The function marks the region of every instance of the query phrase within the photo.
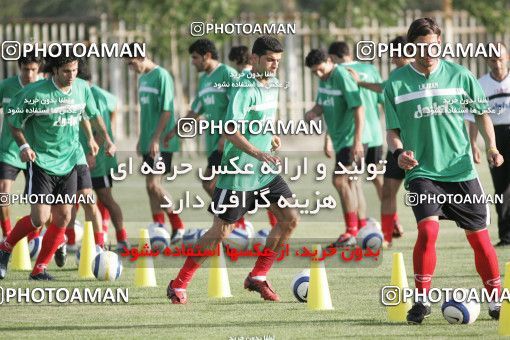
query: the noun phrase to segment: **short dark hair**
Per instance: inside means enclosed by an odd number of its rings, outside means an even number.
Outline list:
[[[199,39],[194,42],[190,45],[188,50],[190,55],[194,52],[195,52],[203,57],[206,53],[210,53],[212,59],[216,60],[220,59],[215,45],[211,40],[203,38],[204,39]]]
[[[350,54],[350,50],[349,46],[346,42],[342,41],[338,41],[330,44],[328,51],[329,54],[334,55],[340,58],[342,58],[345,56],[349,56]]]
[[[390,45],[394,47],[403,47],[407,42],[404,36],[397,36],[389,42]]]
[[[63,52],[57,55],[58,47],[54,46],[53,49],[52,54],[57,56],[48,55],[46,59],[45,58],[46,63],[45,68],[45,72],[52,72],[54,68],[59,68],[68,63],[76,61],[79,61],[79,57],[73,54],[73,49],[69,48],[69,54],[62,53],[67,50],[62,47],[59,49]]]
[[[92,75],[89,66],[88,61],[82,58],[82,59],[79,60],[78,68],[78,72],[77,77],[78,77],[84,80],[89,81],[92,79]]]
[[[19,59],[17,60],[18,66],[22,67],[21,66],[22,64],[26,65],[32,63],[36,63],[40,66],[41,66],[43,62],[43,58],[36,56],[35,52],[31,51],[21,55]]]
[[[233,46],[231,49],[229,53],[228,58],[231,62],[235,62],[237,64],[242,65],[249,64],[250,60],[249,50],[247,46],[242,45],[240,46]]]
[[[320,64],[327,61],[328,56],[327,55],[323,50],[319,49],[312,49],[308,54],[305,59],[305,63],[307,67],[311,68],[312,66]]]
[[[423,18],[417,19],[412,22],[407,33],[407,41],[412,44],[417,38],[421,36],[425,36],[431,34],[435,34],[439,36],[441,35],[441,30],[434,19],[426,17],[428,18]]]
[[[279,40],[271,36],[262,36],[257,38],[254,43],[252,49],[252,53],[261,56],[265,55],[269,51],[277,53],[280,53],[284,51],[283,47]]]

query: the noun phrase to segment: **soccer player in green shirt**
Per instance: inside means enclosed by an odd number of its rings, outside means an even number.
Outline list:
[[[418,202],[413,198],[411,203],[418,227],[418,234],[413,253],[414,276],[416,289],[425,296],[419,297],[406,316],[409,324],[420,324],[431,312],[430,302],[426,298],[426,294],[430,289],[436,262],[435,245],[439,230],[439,219],[451,219],[465,231],[469,243],[474,251],[476,268],[489,294],[501,292],[501,283],[497,255],[491,243],[487,227],[489,222],[488,207],[484,202],[473,201],[475,196],[479,197],[484,195],[472,160],[470,142],[464,122],[464,112],[475,114],[476,124],[485,141],[490,166],[499,167],[504,161],[496,146],[494,129],[487,111],[488,107],[485,95],[475,77],[464,67],[451,62],[432,57],[426,53],[421,56],[418,49],[415,61],[394,71],[391,75],[384,89],[388,146],[401,168],[405,170],[405,186],[413,197],[419,197]],[[414,21],[408,29],[407,38],[408,43],[441,44],[441,30],[432,18],[422,18]],[[467,200],[459,204],[450,201],[440,205],[437,197],[450,194],[459,195]],[[500,303],[492,300],[489,304],[489,315],[495,319],[499,319]]]
[[[140,107],[140,134],[136,148],[137,152],[143,156],[143,161],[156,172],[159,172],[155,166],[159,159],[165,164],[165,174],[171,170],[171,164],[173,153],[178,151],[179,143],[176,137],[170,139],[169,144],[163,142],[164,137],[173,129],[175,124],[174,107],[174,86],[172,77],[166,70],[147,57],[138,57],[134,58],[127,58],[127,63],[131,69],[140,75],[138,82],[138,91]],[[169,219],[172,229],[171,242],[174,243],[181,239],[184,233],[184,225],[178,214],[175,214],[171,208],[163,210],[161,205],[167,202],[164,197],[172,198],[162,186],[162,174],[153,173],[146,175],[146,187],[149,198],[153,221],[163,226],[165,222],[165,211]],[[134,42],[130,46],[134,55]]]
[[[21,160],[19,156],[19,149],[13,137],[5,117],[7,117],[6,108],[16,93],[23,89],[28,84],[33,83],[39,80],[39,70],[42,64],[42,59],[36,56],[32,53],[18,59],[19,74],[5,79],[0,82],[0,107],[3,107],[3,114],[4,118],[0,135],[0,194],[9,194],[13,183],[16,179],[19,172],[24,171],[26,179],[26,166]],[[0,206],[0,223],[4,238],[8,236],[11,231],[11,222],[8,206]]]
[[[270,152],[280,146],[279,138],[270,134],[252,134],[248,131],[244,131],[244,136],[239,130],[235,134],[227,135],[221,164],[231,171],[235,169],[229,161],[238,156],[237,165],[242,169],[250,164],[254,174],[223,174],[219,176],[209,211],[215,215],[212,226],[196,245],[200,249],[215,249],[232,231],[237,220],[247,212],[254,209],[261,196],[261,190],[265,195],[265,200],[270,201],[270,208],[277,217],[279,222],[269,235],[264,250],[265,256],[260,256],[243,284],[246,289],[259,292],[265,300],[279,301],[279,297],[268,282],[266,276],[272,265],[280,248],[290,236],[293,230],[297,226],[298,216],[296,209],[288,207],[280,208],[277,203],[281,198],[293,202],[292,193],[280,175],[262,173],[261,166],[265,163],[276,163],[280,160]],[[260,121],[275,119],[275,114],[278,103],[278,88],[272,86],[279,84],[275,76],[282,56],[283,47],[275,37],[263,36],[256,39],[252,49],[252,66],[256,77],[243,77],[240,81],[245,85],[237,90],[228,107],[227,119],[238,121]],[[168,283],[167,296],[175,304],[184,304],[187,300],[186,289],[194,274],[207,257],[188,257],[176,278]],[[224,203],[229,203],[228,208]],[[237,204],[231,205],[237,200]]]
[[[405,173],[403,169],[399,168],[397,163],[389,150],[386,156],[386,170],[384,174],[384,179],[382,188],[381,205],[381,224],[384,237],[383,247],[387,248],[392,246],[393,237],[398,238],[403,235],[403,228],[399,222],[397,211],[397,194],[402,183],[405,177]],[[361,79],[354,69],[347,68],[359,86],[378,93],[382,93],[386,82],[370,82]],[[406,65],[413,60],[402,55],[399,57],[395,55],[391,57],[391,62],[395,65],[397,69]],[[401,48],[402,52],[407,40],[402,36],[398,36],[389,43],[394,49]]]
[[[364,129],[364,112],[359,89],[349,73],[343,66],[334,64],[331,59],[323,50],[313,49],[306,57],[305,63],[320,80],[315,106],[304,115],[307,121],[315,119],[323,115],[328,129],[327,135],[331,138],[333,146],[328,145],[328,139],[324,150],[328,159],[332,157],[330,148],[333,148],[336,154],[335,171],[340,169],[339,162],[347,169],[352,169],[352,162],[358,163],[366,153],[367,146],[366,142],[369,140],[368,129]],[[346,232],[340,236],[333,246],[337,247],[355,245],[359,222],[359,217],[365,218],[366,205],[360,181],[349,180],[348,174],[342,175],[333,174],[333,184],[338,192],[340,197],[346,225]]]
[[[18,221],[15,227],[5,241],[0,244],[0,280],[5,277],[10,254],[15,244],[29,233],[42,226],[51,217],[51,221],[43,238],[41,250],[29,278],[33,280],[53,280],[53,276],[46,272],[47,265],[57,249],[64,242],[66,226],[70,220],[72,206],[69,199],[76,198],[77,176],[76,165],[86,163],[85,155],[79,141],[79,124],[83,114],[102,132],[105,139],[107,154],[115,153],[115,147],[106,132],[102,120],[99,116],[93,96],[86,82],[76,78],[78,67],[78,57],[61,55],[48,59],[52,69],[52,77],[28,86],[17,94],[8,107],[8,122],[11,126],[13,136],[19,146],[21,160],[28,163],[29,177],[26,188],[26,194],[37,199],[35,203],[31,203],[31,213]],[[87,134],[89,147],[94,155],[98,148],[88,124]]]
[[[363,106],[365,110],[365,129],[368,129],[371,138],[368,144],[368,149],[365,158],[365,164],[375,164],[380,167],[379,161],[382,161],[382,148],[383,140],[381,124],[379,116],[379,104],[383,102],[383,96],[360,86],[360,94]],[[328,53],[334,63],[339,64],[347,68],[354,69],[364,81],[371,82],[382,82],[381,75],[374,65],[354,61],[348,44],[342,41],[331,43],[328,49]],[[372,182],[373,182],[380,200],[382,197],[382,190],[383,180],[381,176],[376,176]],[[359,218],[358,228],[366,227],[366,218]]]

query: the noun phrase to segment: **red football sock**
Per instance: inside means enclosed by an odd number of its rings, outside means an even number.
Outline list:
[[[75,231],[74,227],[67,227],[65,231],[65,235],[67,236],[67,244],[70,245],[75,245],[76,243],[76,238]]]
[[[4,237],[7,237],[10,233],[12,228],[11,223],[11,222],[10,218],[7,218],[7,219],[0,221],[0,223],[2,231]]]
[[[99,210],[102,217],[102,224],[103,230],[104,232],[108,232],[108,226],[110,219],[110,215],[108,209],[100,202],[102,201],[97,201],[97,206]]]
[[[60,228],[52,223],[50,223],[44,236],[42,242],[41,250],[39,255],[37,259],[33,270],[31,275],[36,275],[42,272],[47,266],[58,247],[65,241],[65,228]]]
[[[426,220],[418,223],[418,237],[415,244],[413,255],[413,261],[415,281],[415,287],[420,292],[426,292],[430,289],[432,278],[435,268],[437,258],[435,244],[438,236],[439,228],[439,222],[437,221]]]
[[[367,225],[367,219],[365,218],[358,218],[358,230]]]
[[[164,213],[160,212],[162,213],[153,214],[153,222],[160,223],[160,224],[164,224],[165,222]]]
[[[246,225],[245,224],[245,219],[243,215],[242,217],[238,219],[235,223],[236,228],[238,228],[245,229]]]
[[[104,234],[101,230],[101,232],[94,232],[94,236],[95,244],[100,246],[101,247],[105,246],[104,245]]]
[[[268,272],[272,266],[278,254],[278,253],[273,250],[269,248],[265,247],[263,251],[264,253],[269,252],[271,256],[259,256],[250,274],[250,276],[266,276]]]
[[[173,281],[172,288],[186,289],[194,274],[200,266],[200,264],[196,263],[192,257],[188,257],[185,262],[183,266],[179,272],[177,276]]]
[[[356,212],[348,212],[344,214],[344,218],[346,226],[346,232],[352,235],[352,236],[356,236],[357,235],[358,227],[358,217]]]
[[[484,230],[467,235],[467,238],[474,252],[475,258],[475,264],[477,271],[482,279],[485,288],[489,294],[494,290],[496,290],[499,297],[501,290],[501,282],[497,256],[496,252],[490,241],[488,230],[484,228]]]
[[[27,235],[27,241],[29,242],[35,238],[40,236],[40,235],[42,228],[39,228],[31,232]]]
[[[396,213],[392,214],[382,214],[381,216],[382,230],[384,236],[384,240],[391,243],[392,241],[394,226],[396,219]]]
[[[269,222],[272,228],[274,228],[278,222],[276,216],[269,210],[265,210],[267,211],[268,219],[269,217]]]
[[[0,245],[0,249],[10,253],[17,242],[21,240],[21,239],[37,229],[32,223],[30,215],[28,215],[18,220],[18,221],[7,238]]]
[[[77,203],[74,205],[75,210],[76,208],[76,213],[79,211],[80,205],[81,204]]]
[[[117,241],[125,242],[127,239],[127,233],[125,228],[123,227],[120,231],[116,231],[116,235]]]
[[[174,230],[185,228],[184,227],[184,225],[178,214],[176,214],[172,212],[168,212],[167,214],[173,231]]]

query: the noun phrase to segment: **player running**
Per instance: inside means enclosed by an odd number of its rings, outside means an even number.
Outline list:
[[[24,172],[27,179],[26,166],[21,160],[19,154],[19,149],[13,137],[8,124],[5,119],[7,116],[6,108],[16,93],[23,89],[27,85],[36,82],[39,78],[39,70],[42,64],[42,58],[36,57],[34,53],[30,53],[20,57],[18,60],[19,74],[6,79],[0,82],[0,107],[3,107],[3,111],[4,118],[0,135],[0,195],[8,195],[11,191],[12,185],[20,171]],[[9,206],[3,204],[0,208],[0,224],[4,238],[8,236],[12,229],[10,217]],[[35,232],[31,238],[37,235]]]
[[[331,148],[336,152],[335,170],[340,170],[339,162],[347,169],[352,169],[352,162],[358,163],[366,153],[367,144],[363,142],[369,140],[368,129],[364,129],[364,112],[358,87],[344,66],[334,64],[331,59],[322,51],[318,49],[312,49],[306,57],[306,64],[316,76],[320,78],[318,92],[315,106],[305,114],[305,120],[310,121],[323,115],[328,129],[326,137],[325,153],[328,158],[332,157]],[[366,205],[360,181],[349,180],[348,175],[333,174],[333,184],[340,197],[347,231],[339,237],[332,245],[336,247],[355,245],[356,241],[355,237],[358,231],[359,219],[365,218],[366,210]]]
[[[78,70],[78,57],[61,55],[49,59],[53,74],[51,78],[40,81],[19,92],[9,105],[8,122],[11,126],[13,136],[19,146],[21,160],[28,163],[29,177],[26,188],[26,194],[37,197],[37,203],[31,205],[31,213],[18,221],[15,227],[5,241],[0,244],[0,280],[5,277],[10,254],[15,244],[29,233],[41,227],[51,217],[51,221],[43,238],[41,250],[29,278],[33,280],[53,280],[53,276],[47,273],[46,268],[58,246],[64,242],[65,230],[71,215],[72,204],[68,204],[71,197],[76,198],[77,176],[76,165],[86,163],[85,155],[79,141],[79,123],[84,113],[105,137],[107,154],[115,153],[115,147],[104,130],[104,125],[98,113],[90,88],[86,82],[76,78]],[[88,128],[88,145],[94,154],[97,153],[98,147],[92,135],[89,124]]]
[[[233,229],[237,220],[254,207],[259,200],[259,192],[266,191],[265,198],[271,203],[270,208],[280,223],[270,231],[264,251],[271,256],[259,256],[253,269],[245,280],[244,287],[249,290],[259,292],[265,300],[279,301],[279,297],[268,282],[266,276],[272,265],[280,248],[290,236],[298,221],[297,211],[288,207],[280,208],[277,203],[282,196],[292,203],[292,193],[280,175],[261,173],[262,163],[276,163],[280,160],[269,152],[281,146],[279,138],[270,134],[254,135],[247,131],[235,133],[227,136],[221,166],[227,166],[230,171],[235,169],[230,163],[231,159],[238,157],[237,166],[244,170],[246,165],[251,165],[254,173],[249,175],[237,174],[223,174],[219,176],[209,211],[215,214],[212,227],[208,231],[196,244],[199,249],[215,248]],[[282,56],[283,48],[277,39],[263,35],[255,40],[252,50],[253,71],[257,74],[256,78],[243,77],[239,80],[245,85],[237,90],[228,107],[227,120],[263,121],[274,119],[278,102],[278,88],[272,85],[277,85],[278,81],[274,75],[278,68]],[[175,304],[185,304],[187,300],[186,289],[194,274],[206,257],[188,257],[176,278],[168,283],[167,296]],[[227,207],[223,204],[236,200],[240,203],[235,207]],[[244,194],[245,200],[241,199]]]
[[[382,148],[383,140],[381,124],[379,114],[379,104],[383,102],[383,96],[360,86],[359,90],[362,103],[365,113],[365,129],[368,129],[370,138],[365,159],[365,164],[375,164],[380,167],[379,163],[382,159]],[[329,46],[328,53],[334,63],[339,64],[347,68],[353,69],[361,79],[368,82],[377,83],[382,82],[381,75],[374,65],[354,61],[347,43],[342,41],[338,42],[334,42]],[[376,176],[373,181],[377,193],[380,201],[382,197],[383,178],[380,176]],[[366,219],[361,218],[358,224],[358,228],[363,228],[366,224]]]
[[[484,93],[476,79],[467,69],[457,64],[418,53],[413,62],[394,71],[384,88],[388,146],[400,167],[406,171],[405,184],[411,195],[426,195],[430,201],[415,202],[413,210],[418,226],[418,234],[413,253],[414,276],[416,289],[425,294],[429,291],[436,264],[435,245],[439,230],[439,218],[454,220],[460,228],[464,229],[469,243],[474,251],[476,268],[488,293],[500,294],[501,286],[497,255],[490,241],[488,230],[488,205],[471,201],[460,204],[438,204],[435,198],[439,195],[456,194],[473,200],[473,196],[484,196],[471,156],[470,142],[464,122],[464,110],[476,115],[475,122],[485,141],[490,166],[499,167],[504,161],[496,146],[494,131],[487,109]],[[433,19],[422,18],[414,21],[408,30],[407,39],[408,43],[441,44],[441,30]],[[418,296],[418,300],[408,312],[407,321],[411,324],[420,324],[431,312],[430,302]],[[492,300],[489,304],[489,315],[495,319],[499,318],[500,304]]]
[[[386,170],[384,174],[384,178],[382,190],[381,205],[381,219],[382,231],[384,236],[383,247],[388,248],[392,246],[393,237],[398,238],[403,235],[403,228],[399,222],[397,211],[397,194],[401,184],[405,177],[405,171],[399,167],[391,152],[388,150],[386,157]],[[379,93],[383,92],[386,81],[382,82],[369,82],[365,80],[361,80],[355,69],[347,68],[359,86]],[[412,59],[405,57],[403,54],[401,57],[395,56],[391,56],[391,62],[395,65],[397,69],[410,63]],[[395,50],[400,49],[402,51],[406,42],[405,38],[398,35],[395,39],[391,40],[389,44]]]
[[[166,70],[146,57],[137,57],[135,58],[127,58],[127,64],[132,70],[141,75],[138,82],[138,89],[140,108],[140,134],[136,148],[137,152],[143,156],[143,160],[154,172],[146,175],[146,188],[149,198],[153,221],[164,226],[166,212],[172,228],[171,242],[174,243],[182,239],[184,232],[184,225],[179,215],[174,213],[170,208],[163,210],[161,204],[166,203],[165,196],[171,198],[162,185],[163,174],[156,168],[156,164],[160,159],[165,165],[164,175],[170,171],[173,153],[178,151],[179,143],[177,138],[171,138],[169,145],[163,145],[163,137],[175,126],[174,107],[174,86],[172,77]],[[135,46],[133,42],[130,47],[134,56]]]
[[[510,246],[510,134],[510,75],[508,67],[508,52],[505,46],[500,43],[501,49],[501,55],[499,58],[495,56],[487,59],[490,72],[479,79],[480,84],[484,91],[489,101],[492,111],[489,115],[494,126],[497,149],[502,151],[505,161],[502,166],[490,168],[491,175],[495,190],[496,195],[503,195],[503,203],[496,202],[496,211],[498,215],[498,228],[500,241],[495,246],[500,247]],[[466,118],[470,121],[470,130],[471,144],[475,163],[480,163],[480,152],[476,143],[478,132],[475,124],[473,115],[469,114]]]

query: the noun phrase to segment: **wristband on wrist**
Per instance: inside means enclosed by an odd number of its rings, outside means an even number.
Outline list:
[[[399,158],[400,154],[404,152],[404,149],[400,148],[396,149],[393,153],[393,156],[396,161],[398,161],[398,156]]]
[[[498,153],[499,153],[499,151],[496,147],[492,147],[487,149],[487,153],[493,152]]]
[[[24,144],[19,147],[19,151],[21,152],[25,149],[30,148],[30,145],[27,143]]]

